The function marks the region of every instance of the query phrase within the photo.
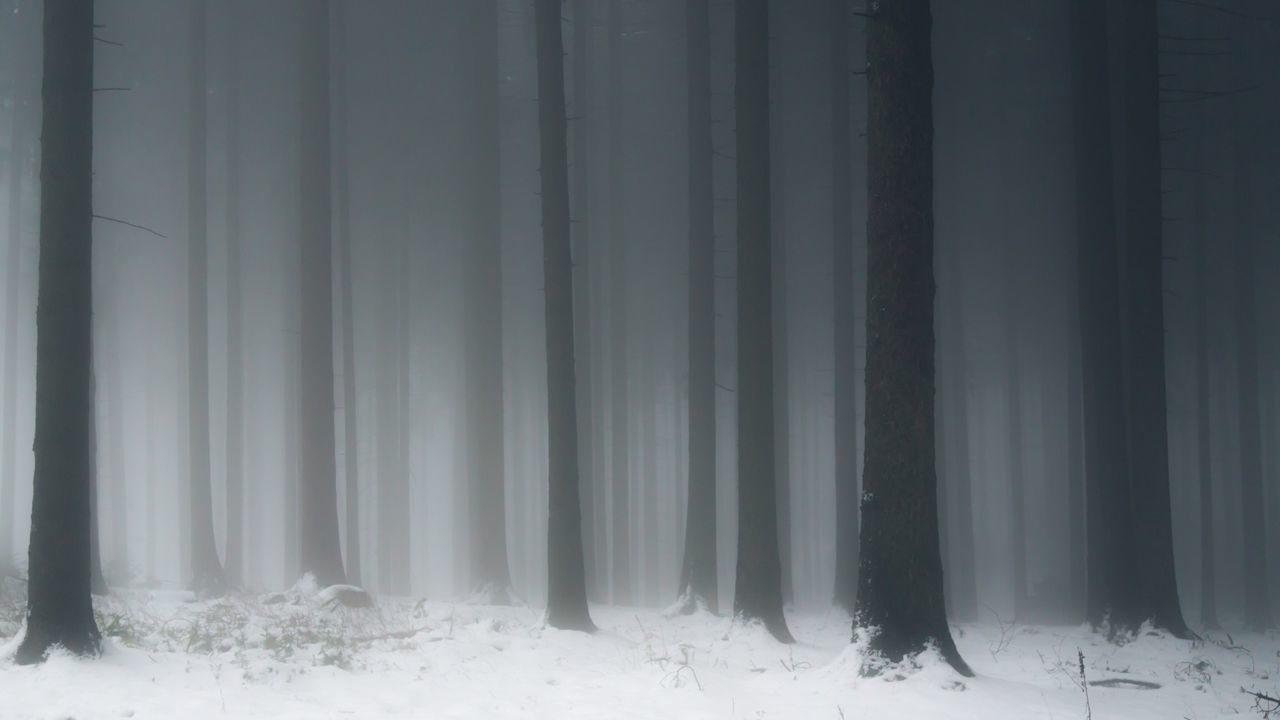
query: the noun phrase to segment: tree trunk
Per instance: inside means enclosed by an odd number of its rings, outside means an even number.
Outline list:
[[[1213,490],[1212,479],[1212,435],[1210,403],[1211,395],[1209,353],[1209,294],[1208,273],[1209,243],[1206,231],[1205,201],[1208,186],[1202,175],[1193,179],[1194,204],[1193,227],[1195,246],[1196,294],[1196,347],[1195,351],[1198,479],[1200,528],[1201,570],[1200,586],[1201,594],[1200,619],[1206,629],[1216,629],[1220,627],[1217,614]]]
[[[862,558],[855,628],[874,629],[869,650],[894,662],[934,645],[961,675],[973,674],[959,655],[947,626],[938,526],[934,425],[933,143],[931,16],[929,0],[881,0],[872,4],[874,16],[868,24],[869,111],[868,138],[868,255],[866,443],[861,535]]]
[[[610,376],[611,512],[613,521],[611,574],[612,578],[611,601],[616,605],[634,602],[631,566],[631,523],[629,465],[630,459],[629,436],[629,395],[627,262],[624,184],[625,149],[622,79],[622,0],[611,0],[608,9],[608,96],[610,211],[610,311],[611,359]]]
[[[190,489],[191,565],[192,576],[191,589],[201,596],[219,596],[225,592],[226,582],[218,555],[213,526],[210,455],[208,319],[206,123],[206,28],[207,6],[205,0],[192,0],[190,7],[188,154],[188,317],[187,334]]]
[[[43,112],[41,139],[40,261],[38,275],[34,472],[26,634],[14,657],[18,664],[42,663],[51,647],[58,645],[77,655],[98,655],[101,637],[94,619],[90,586],[90,553],[92,277],[93,12],[93,0],[46,0],[44,7]]]
[[[1235,161],[1232,197],[1235,217],[1235,309],[1237,344],[1237,393],[1240,453],[1241,517],[1245,623],[1252,631],[1263,632],[1273,626],[1268,589],[1267,545],[1263,486],[1261,413],[1260,408],[1256,274],[1257,270],[1254,246],[1253,182],[1250,174],[1253,149],[1249,142],[1249,129],[1239,122],[1234,131]],[[1237,100],[1237,115],[1243,115],[1242,101]]]
[[[336,242],[338,246],[341,296],[342,378],[344,433],[345,566],[348,582],[357,585],[361,583],[359,450],[358,439],[358,400],[355,365],[354,304],[348,151],[349,145],[345,2],[337,2],[332,5],[334,28],[334,57],[333,82],[335,117],[334,169],[337,210]]]
[[[1004,314],[1007,370],[1005,383],[1006,387],[1007,462],[1012,533],[1013,577],[1013,603],[1015,620],[1025,620],[1028,600],[1027,579],[1027,550],[1025,486],[1023,452],[1020,338],[1020,299],[1018,295],[1016,279],[1021,273],[1016,256],[1015,240],[1010,239],[1009,258],[1005,269],[1006,281]]]
[[[850,53],[847,0],[830,0],[832,191],[832,271],[834,378],[833,398],[834,466],[836,493],[836,564],[834,594],[834,603],[852,613],[856,606],[859,543],[858,484],[857,470],[859,440],[857,427],[856,318],[853,270],[852,161],[852,138],[850,114]]]
[[[679,591],[686,612],[702,607],[714,612],[718,609],[718,586],[716,542],[716,457],[714,255],[715,251],[713,191],[711,94],[710,23],[708,0],[692,0],[686,4],[688,96],[688,189],[689,211],[688,244],[689,269],[688,310],[688,461],[685,543]]]
[[[737,181],[738,377],[738,544],[737,579],[734,605],[735,616],[744,621],[762,621],[771,634],[781,642],[793,642],[783,613],[783,586],[779,542],[775,453],[773,303],[770,153],[769,6],[768,0],[737,0],[735,8]]]
[[[300,517],[300,572],[313,574],[321,586],[345,583],[338,524],[335,447],[331,209],[330,128],[330,10],[327,4],[318,8],[309,5],[301,10],[300,190],[301,208],[300,241],[301,280],[300,447],[299,505]]]
[[[1122,297],[1126,331],[1124,339],[1132,490],[1129,512],[1134,556],[1128,571],[1140,595],[1135,607],[1140,613],[1138,621],[1148,621],[1184,640],[1193,637],[1182,616],[1177,588],[1172,537],[1166,394],[1162,217],[1162,166],[1159,115],[1159,56],[1157,0],[1125,0],[1121,5],[1124,77],[1124,107],[1123,120],[1126,236],[1123,251]]]
[[[1086,539],[1088,586],[1086,616],[1096,628],[1109,623],[1115,628],[1136,627],[1141,615],[1135,612],[1129,560],[1129,444],[1125,419],[1120,287],[1111,129],[1108,0],[1081,0],[1072,5],[1073,76],[1078,267],[1077,275],[1082,359]]]
[[[574,113],[578,119],[574,126],[571,200],[574,208],[572,223],[573,300],[575,315],[574,339],[577,374],[577,408],[579,443],[579,468],[583,511],[586,517],[583,526],[586,580],[589,593],[594,597],[598,594],[595,532],[593,523],[596,483],[593,475],[595,444],[591,410],[593,406],[591,340],[590,258],[591,244],[589,218],[590,212],[588,160],[588,102],[590,61],[588,55],[589,35],[593,4],[592,0],[574,0],[572,21],[573,93],[572,97]]]
[[[244,456],[244,387],[242,245],[240,229],[240,100],[239,85],[241,81],[239,58],[243,8],[240,2],[227,2],[231,26],[227,57],[226,204],[227,314],[226,445],[225,449],[226,475],[226,525],[224,574],[229,584],[238,586],[244,583],[244,521],[245,507],[243,495],[245,461]]]
[[[573,280],[570,234],[570,218],[562,36],[559,0],[535,0],[541,191],[547,366],[549,515],[548,522],[548,623],[555,628],[593,632],[595,627],[589,615],[583,555],[575,390]]]
[[[487,594],[490,602],[505,604],[511,601],[506,529],[503,364],[503,338],[500,212],[500,133],[498,125],[498,9],[495,0],[468,3],[467,21],[474,32],[470,36],[483,39],[468,46],[473,49],[467,65],[474,75],[467,96],[474,135],[473,158],[466,180],[474,184],[465,196],[474,200],[468,219],[474,233],[469,249],[470,280],[467,287],[471,321],[466,331],[467,356],[469,463],[472,510],[473,566],[478,588]]]

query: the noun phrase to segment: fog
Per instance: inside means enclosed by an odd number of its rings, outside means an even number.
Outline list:
[[[317,348],[304,339],[307,187],[307,132],[328,133],[332,238],[333,449],[340,534],[348,579],[375,593],[465,600],[487,583],[474,559],[502,522],[513,594],[539,608],[548,596],[548,411],[536,47],[533,4],[402,0],[207,3],[204,72],[198,72],[191,2],[98,1],[95,31],[93,289],[97,524],[102,565],[110,586],[186,588],[193,582],[193,473],[207,472],[213,538],[231,584],[262,592],[292,587],[300,574],[300,487],[308,466],[303,426],[328,405],[298,369]],[[1066,0],[943,0],[933,4],[938,487],[944,575],[952,619],[1079,623],[1086,615],[1085,449],[1077,240],[1077,142],[1070,5]],[[1278,23],[1247,18],[1275,10],[1265,1],[1160,3],[1164,338],[1171,520],[1179,598],[1190,625],[1201,628],[1206,585],[1225,624],[1242,623],[1249,580],[1262,570],[1273,614],[1280,596],[1280,382],[1280,242],[1280,144],[1270,122],[1280,110]],[[689,465],[689,211],[685,3],[672,0],[580,0],[563,3],[572,232],[579,478],[588,597],[599,604],[666,607],[681,593]],[[867,192],[864,19],[850,14],[850,67],[832,63],[829,2],[773,1],[769,27],[775,440],[783,593],[794,609],[830,608],[837,569],[836,446],[862,451]],[[0,190],[5,196],[3,411],[0,415],[0,565],[25,566],[32,497],[38,240],[41,30],[39,2],[4,3]],[[721,610],[731,609],[737,556],[737,293],[733,3],[709,3],[714,206],[716,556]],[[856,438],[835,436],[834,274],[852,279]],[[833,201],[832,84],[849,73],[851,194]],[[329,13],[327,80],[304,62],[304,15]],[[853,267],[832,266],[836,202],[852,212]],[[505,514],[483,516],[481,477],[500,477]],[[205,313],[191,313],[192,281],[207,283]],[[323,85],[320,129],[307,83]],[[1267,562],[1251,569],[1247,549],[1262,542]],[[1245,515],[1262,502],[1261,534]],[[207,362],[207,394],[191,383]],[[190,260],[202,234],[208,262]]]

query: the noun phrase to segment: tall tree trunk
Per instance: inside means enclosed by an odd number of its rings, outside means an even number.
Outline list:
[[[1237,344],[1237,393],[1240,453],[1241,517],[1245,623],[1252,631],[1262,632],[1273,626],[1268,589],[1267,543],[1263,486],[1262,439],[1259,378],[1256,262],[1254,244],[1253,193],[1250,134],[1247,127],[1236,126],[1234,133],[1235,155],[1234,179],[1232,195],[1235,219],[1234,255],[1235,263],[1235,309]]]
[[[688,243],[689,272],[688,287],[688,461],[686,518],[683,561],[679,589],[686,613],[701,607],[716,612],[718,605],[716,498],[715,318],[713,158],[711,104],[710,12],[708,0],[690,0],[686,5],[686,35],[688,86],[688,194],[689,210]]]
[[[107,455],[109,461],[112,552],[109,569],[118,584],[130,584],[131,574],[128,541],[129,532],[128,483],[125,467],[124,368],[120,360],[123,341],[118,306],[107,331],[104,335],[109,351],[106,364],[110,377],[106,413],[109,444]],[[118,258],[114,264],[116,268],[111,283],[119,282],[119,267],[123,264]]]
[[[1202,176],[1197,176],[1193,181],[1194,204],[1193,227],[1195,238],[1196,302],[1196,348],[1195,352],[1198,478],[1201,564],[1200,588],[1201,592],[1200,619],[1205,629],[1219,629],[1217,608],[1216,587],[1213,487],[1212,480],[1212,433],[1210,409],[1211,387],[1209,356],[1209,292],[1208,275],[1209,243],[1206,231],[1205,200],[1207,185]]]
[[[769,0],[737,0],[735,23],[736,72],[735,97],[737,173],[738,383],[738,556],[734,614],[744,621],[762,621],[773,636],[783,642],[793,642],[783,611],[783,587],[779,543],[775,451],[775,427],[772,248],[771,236]]]
[[[187,333],[190,495],[189,519],[192,536],[191,547],[191,589],[201,596],[218,596],[225,592],[226,582],[218,555],[213,526],[209,423],[208,278],[207,262],[206,59],[207,34],[206,29],[207,7],[205,0],[193,0],[190,4],[188,155],[188,314]]]
[[[1124,77],[1124,105],[1123,120],[1126,236],[1123,251],[1122,298],[1126,329],[1124,340],[1132,491],[1129,510],[1134,556],[1129,570],[1139,594],[1139,621],[1148,621],[1180,638],[1194,637],[1184,622],[1178,596],[1172,537],[1166,394],[1162,217],[1162,167],[1159,113],[1159,53],[1157,0],[1125,0],[1121,5]]]
[[[938,526],[934,421],[933,139],[931,16],[929,0],[880,0],[872,5],[873,19],[868,25],[868,255],[866,445],[861,535],[862,558],[855,628],[876,628],[869,649],[893,662],[934,645],[960,674],[973,674],[959,655],[947,626]]]
[[[586,580],[589,593],[594,597],[598,592],[594,513],[596,480],[593,475],[595,446],[592,418],[593,398],[592,385],[590,267],[591,238],[589,221],[590,211],[588,147],[588,105],[590,62],[588,52],[593,0],[574,0],[572,17],[573,101],[574,114],[578,119],[574,126],[571,200],[574,208],[572,224],[573,299],[575,315],[574,339],[577,374],[577,408],[579,443],[579,467],[583,511],[586,517],[583,526]]]
[[[1009,238],[1008,254],[1004,315],[1007,370],[1005,375],[1006,393],[1006,433],[1009,494],[1012,531],[1012,555],[1013,603],[1015,619],[1025,620],[1028,601],[1027,576],[1027,542],[1025,488],[1023,450],[1020,338],[1020,299],[1018,295],[1016,279],[1022,275],[1016,255],[1016,239]]]
[[[1074,139],[1078,265],[1077,277],[1082,359],[1086,539],[1088,586],[1086,616],[1094,626],[1133,627],[1140,621],[1130,580],[1128,509],[1130,504],[1128,429],[1125,420],[1120,287],[1111,129],[1108,0],[1081,0],[1072,5]]]
[[[852,613],[856,606],[859,544],[858,483],[857,469],[859,440],[857,427],[856,320],[853,274],[852,155],[852,136],[850,114],[850,47],[848,26],[849,20],[847,0],[829,0],[830,7],[832,190],[832,270],[834,381],[833,395],[834,469],[836,493],[836,565],[834,591],[834,603]]]
[[[308,5],[301,9],[300,194],[301,201],[300,248],[301,269],[300,458],[299,499],[300,521],[300,572],[313,574],[320,585],[345,583],[338,524],[335,446],[332,269],[330,135],[330,12],[328,4],[318,7]]]
[[[43,662],[51,646],[58,645],[77,655],[98,655],[101,637],[94,619],[90,585],[90,539],[92,319],[92,231],[93,51],[94,5],[92,0],[46,0],[44,5],[43,108],[41,147],[40,254],[38,277],[34,470],[26,632],[14,658],[19,665]]]
[[[227,57],[226,201],[227,311],[226,445],[225,449],[226,475],[226,524],[224,573],[229,585],[244,584],[244,527],[245,507],[243,495],[245,461],[244,454],[244,387],[242,245],[240,226],[240,175],[241,161],[240,138],[240,68],[242,4],[233,0],[226,3],[230,28]]]
[[[575,389],[573,279],[570,234],[570,216],[562,36],[559,0],[535,0],[541,191],[547,366],[549,515],[548,522],[548,623],[555,628],[593,632],[595,627],[589,615],[583,553]]]
[[[622,0],[611,0],[608,9],[608,118],[610,145],[609,157],[610,283],[611,387],[610,396],[611,470],[612,558],[611,567],[612,585],[611,600],[616,606],[634,601],[631,555],[629,412],[628,307],[626,233],[624,188],[625,148],[622,82]]]
[[[1067,369],[1067,441],[1068,515],[1068,557],[1071,594],[1070,605],[1071,619],[1084,620],[1088,585],[1087,566],[1086,482],[1085,471],[1084,408],[1081,347],[1079,337],[1081,331],[1080,304],[1078,293],[1080,269],[1076,267],[1068,302],[1069,330]]]
[[[355,365],[354,288],[350,212],[350,195],[348,154],[349,142],[346,35],[346,3],[337,2],[332,5],[334,28],[334,56],[333,83],[335,118],[334,170],[337,211],[336,242],[338,246],[341,296],[342,378],[344,433],[345,566],[348,581],[357,585],[361,584],[360,505],[358,422],[358,400]]]
[[[469,249],[470,280],[467,287],[471,321],[466,331],[467,357],[469,462],[472,511],[473,567],[478,587],[488,595],[490,602],[505,604],[511,601],[511,586],[506,533],[502,293],[500,212],[500,129],[498,125],[498,8],[495,0],[468,3],[467,21],[477,41],[468,45],[472,50],[468,65],[474,75],[467,96],[474,135],[473,160],[466,178],[475,185],[465,196],[474,200],[468,219],[474,233]]]

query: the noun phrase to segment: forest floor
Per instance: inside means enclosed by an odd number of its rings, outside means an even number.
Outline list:
[[[11,660],[21,629],[22,608],[11,584],[0,608],[0,719],[55,719],[358,718],[594,718],[866,720],[906,718],[1104,719],[1262,717],[1247,689],[1274,694],[1280,686],[1280,636],[1222,635],[1194,643],[1148,633],[1120,646],[1082,628],[982,624],[956,626],[958,646],[978,676],[962,679],[935,657],[872,679],[860,677],[861,655],[849,641],[849,620],[842,612],[788,615],[797,644],[779,645],[762,630],[706,613],[671,617],[653,609],[592,608],[600,633],[589,635],[546,628],[539,609],[380,598],[377,608],[357,610],[326,606],[323,594],[299,592],[195,602],[183,592],[128,591],[97,601],[98,621],[105,637],[103,657],[89,661],[55,653],[42,667],[18,667]],[[1087,698],[1080,677],[1080,655],[1089,683]]]

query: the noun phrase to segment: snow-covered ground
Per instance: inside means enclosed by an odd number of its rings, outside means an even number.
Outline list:
[[[1280,685],[1280,637],[1221,635],[1201,644],[1148,635],[1122,646],[1111,645],[1082,628],[1020,627],[994,623],[956,628],[959,647],[979,677],[962,679],[936,660],[874,679],[859,678],[860,655],[848,642],[849,622],[843,613],[789,615],[797,645],[779,645],[761,630],[708,614],[668,617],[655,610],[593,607],[600,633],[588,635],[545,628],[538,609],[380,599],[376,609],[325,608],[320,594],[296,593],[193,602],[187,593],[131,591],[97,603],[106,652],[94,661],[56,655],[40,668],[12,665],[20,614],[11,601],[0,609],[0,719],[22,719],[389,718],[715,718],[815,720],[977,718],[1086,718],[1086,696],[1080,683],[1079,652],[1089,681],[1137,680],[1160,685],[1159,689],[1090,686],[1087,699],[1094,719],[1258,717],[1243,687],[1274,693]]]

